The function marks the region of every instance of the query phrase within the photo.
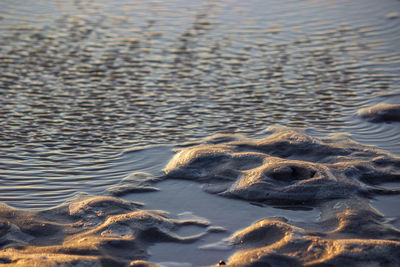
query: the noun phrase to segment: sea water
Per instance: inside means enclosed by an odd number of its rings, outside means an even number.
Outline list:
[[[400,122],[373,123],[359,117],[356,111],[381,103],[400,104],[400,2],[392,0],[377,3],[373,1],[178,1],[26,1],[22,4],[17,1],[2,0],[0,6],[0,199],[12,207],[33,210],[55,207],[81,194],[103,195],[132,173],[143,172],[161,178],[162,171],[180,146],[219,133],[242,134],[250,138],[261,138],[269,135],[268,126],[281,125],[301,130],[315,137],[343,133],[363,144],[374,145],[395,155],[400,155]],[[228,233],[209,237],[208,244],[264,217],[281,216],[313,223],[318,216],[318,209],[294,211],[258,206],[205,193],[193,182],[173,180],[154,183],[160,192],[132,194],[124,198],[143,202],[145,208],[169,211],[177,219],[184,212],[201,217],[227,229]],[[150,259],[159,262],[171,261],[192,264],[212,264],[232,253],[221,254],[211,250],[197,251],[200,244],[179,246],[190,251],[171,256],[158,243],[150,251]],[[399,198],[394,195],[374,198],[372,205],[385,214],[398,226],[399,214],[393,207]]]

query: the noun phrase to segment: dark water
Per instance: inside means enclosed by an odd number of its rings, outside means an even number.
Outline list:
[[[171,144],[193,140],[220,132],[244,133],[250,136],[262,135],[269,125],[276,124],[308,129],[316,133],[351,132],[359,142],[377,145],[394,153],[400,154],[399,124],[368,124],[354,115],[358,109],[382,102],[400,103],[400,17],[400,2],[395,0],[377,1],[150,1],[22,1],[0,0],[0,200],[17,207],[49,207],[60,203],[80,192],[99,194],[133,171],[145,171],[157,174],[172,155]],[[134,148],[154,144],[169,144],[165,146]]]

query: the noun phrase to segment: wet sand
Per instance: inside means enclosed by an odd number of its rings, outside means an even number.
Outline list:
[[[23,6],[12,0],[3,0],[0,10],[0,263],[6,266],[153,266],[180,267],[216,265],[221,261],[230,266],[400,266],[400,215],[396,208],[400,199],[400,113],[400,76],[399,1],[389,0],[378,4],[374,1],[238,1],[25,1]]]
[[[109,194],[125,195],[123,200],[113,197],[81,196],[57,207],[45,210],[33,211],[15,209],[3,204],[1,208],[2,228],[2,242],[1,259],[3,263],[22,266],[33,265],[81,264],[105,266],[114,265],[122,266],[140,264],[135,260],[150,260],[164,266],[181,266],[206,265],[225,260],[229,266],[281,265],[298,266],[316,266],[321,264],[346,265],[380,265],[395,266],[400,263],[400,230],[393,225],[391,220],[370,204],[370,200],[389,196],[395,200],[400,192],[399,188],[387,185],[398,183],[400,178],[400,157],[381,150],[354,142],[346,136],[336,135],[325,138],[317,138],[287,127],[272,127],[270,136],[260,139],[251,139],[238,135],[217,135],[177,148],[176,153],[164,169],[165,175],[157,177],[143,173],[134,173],[123,180],[131,190],[110,189]],[[192,181],[180,182],[179,178]],[[203,184],[201,191],[197,184]],[[147,203],[143,206],[137,200]]]

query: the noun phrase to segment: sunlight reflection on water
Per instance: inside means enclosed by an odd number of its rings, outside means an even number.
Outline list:
[[[352,116],[358,109],[386,99],[385,95],[399,93],[400,80],[399,19],[386,17],[400,6],[397,0],[377,4],[372,1],[223,1],[29,1],[23,5],[2,0],[0,31],[0,134],[1,199],[20,206],[58,204],[81,190],[98,193],[139,167],[130,161],[124,162],[123,150],[134,146],[173,143],[192,140],[220,132],[235,132],[255,136],[272,124],[312,129],[322,133],[350,131],[363,143],[389,144],[398,153],[400,144],[391,125],[371,125]],[[163,150],[162,155],[171,155]]]

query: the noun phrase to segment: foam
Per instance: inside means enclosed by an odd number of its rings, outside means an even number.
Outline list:
[[[241,250],[231,257],[227,263],[228,266],[318,266],[322,264],[337,266],[367,266],[387,264],[385,266],[397,266],[400,262],[400,241],[391,240],[356,238],[330,238],[329,234],[318,232],[309,231],[275,219],[264,219],[236,233],[232,236],[230,241]]]
[[[161,211],[139,210],[140,204],[111,197],[105,197],[80,196],[60,206],[51,209],[38,211],[20,210],[2,204],[0,210],[1,217],[4,221],[0,225],[0,262],[17,266],[56,266],[60,265],[95,266],[113,265],[118,266],[157,266],[140,260],[148,258],[146,248],[156,242],[168,242],[189,243],[197,240],[209,232],[213,232],[213,227],[206,221],[202,220],[190,219],[183,220],[169,219],[166,212]],[[181,227],[194,225],[204,229],[200,234],[182,237],[176,233]]]
[[[230,237],[229,242],[239,250],[229,259],[228,266],[260,266],[269,264],[273,266],[287,265],[292,266],[316,266],[320,264],[339,266],[365,266],[378,265],[397,266],[400,262],[400,231],[385,222],[384,218],[362,201],[353,199],[344,210],[332,212],[332,207],[325,206],[324,210],[329,219],[321,220],[319,225],[327,231],[309,230],[292,225],[286,221],[274,218],[261,220],[248,227],[237,232]]]
[[[105,193],[112,196],[122,196],[130,193],[134,193],[151,192],[158,191],[158,188],[151,185],[158,180],[157,178],[148,173],[142,172],[134,172],[129,175],[121,180],[119,184],[111,186],[107,189]]]
[[[260,139],[249,139],[244,137],[225,135],[218,135],[193,145],[180,148],[164,170],[168,178],[188,179],[204,183],[206,191],[229,197],[234,197],[254,201],[264,201],[282,204],[290,204],[325,201],[331,199],[345,198],[351,194],[396,193],[396,190],[383,188],[376,186],[385,182],[400,182],[400,158],[370,146],[362,145],[342,135],[337,135],[324,138],[315,138],[297,130],[283,127],[272,127],[270,136]]]
[[[400,104],[391,104],[381,103],[368,108],[363,108],[358,111],[358,115],[372,122],[387,122],[400,121]]]
[[[386,194],[398,194],[399,190],[393,187],[385,188],[386,183],[398,183],[400,179],[400,158],[384,151],[352,141],[348,136],[338,134],[322,138],[312,137],[300,131],[282,127],[270,127],[271,135],[260,139],[251,139],[238,135],[217,135],[200,141],[182,145],[164,169],[165,176],[157,178],[145,173],[133,173],[107,192],[116,195],[145,188],[153,188],[154,183],[163,179],[186,179],[202,183],[205,191],[231,198],[238,198],[257,203],[262,206],[269,204],[294,208],[311,207],[321,212],[318,221],[290,221],[285,218],[265,218],[233,234],[230,238],[216,243],[203,245],[202,249],[236,249],[235,253],[227,262],[229,266],[245,266],[288,265],[293,266],[331,264],[339,266],[354,265],[400,265],[400,231],[389,223],[385,217],[369,205],[368,198]],[[102,266],[106,265],[125,266],[146,266],[153,267],[158,265],[145,261],[149,259],[148,247],[159,242],[171,242],[179,244],[198,242],[205,234],[225,232],[224,228],[211,225],[208,221],[189,212],[180,214],[177,219],[171,219],[166,212],[157,210],[143,210],[141,203],[116,198],[112,196],[97,196],[81,195],[57,207],[45,210],[20,210],[0,203],[0,262],[16,266],[55,266],[59,265]],[[180,235],[187,226],[195,226],[200,229],[194,234],[187,236]],[[175,261],[167,264],[183,264]],[[136,199],[133,193],[129,199]]]
[[[348,199],[327,201],[320,205],[321,217],[315,225],[308,222],[292,222],[284,218],[276,217],[262,219],[243,229],[239,230],[226,239],[214,244],[210,244],[207,248],[234,247],[237,251],[228,259],[227,266],[343,266],[397,266],[400,262],[400,230],[392,226],[383,215],[369,205],[365,199],[349,195]]]

